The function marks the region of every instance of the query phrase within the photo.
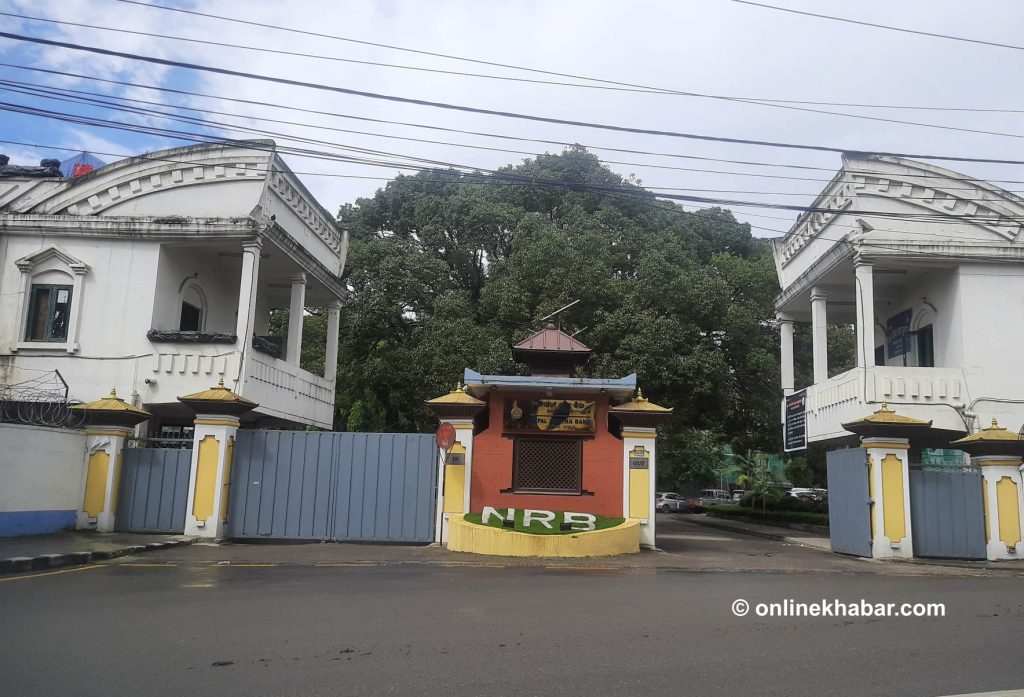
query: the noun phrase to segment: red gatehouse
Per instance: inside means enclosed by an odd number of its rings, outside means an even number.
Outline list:
[[[482,375],[468,368],[464,372],[464,383],[448,394],[426,402],[442,420],[455,426],[456,442],[440,463],[437,540],[446,544],[452,519],[484,512],[485,508],[569,512],[636,521],[639,525],[639,545],[654,546],[655,429],[672,411],[647,401],[637,387],[635,373],[615,380],[573,377],[577,367],[590,359],[592,350],[551,324],[511,348],[515,359],[527,367],[529,375]]]

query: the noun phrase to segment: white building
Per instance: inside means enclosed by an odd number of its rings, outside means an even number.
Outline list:
[[[349,238],[282,161],[272,140],[228,144],[187,146],[115,162],[82,177],[67,179],[21,168],[0,168],[0,383],[16,384],[46,371],[59,370],[75,398],[90,401],[116,387],[119,395],[155,414],[148,433],[154,436],[172,432],[171,426],[191,423],[192,417],[176,399],[219,383],[261,405],[247,419],[268,426],[332,426],[342,273]],[[304,307],[328,308],[328,325],[325,368],[320,375],[299,368]],[[291,308],[286,341],[264,340],[271,309]]]
[[[776,301],[781,332],[782,388],[793,404],[789,428],[790,449],[798,449],[800,438],[800,396],[803,400],[807,442],[828,441],[849,435],[840,425],[864,416],[886,401],[904,415],[933,421],[941,439],[988,426],[993,417],[1015,431],[1024,421],[1024,366],[1020,356],[1024,336],[1024,200],[997,187],[933,165],[893,157],[845,155],[842,168],[812,205],[821,211],[802,214],[784,238],[772,240],[781,292]],[[857,325],[857,367],[839,374],[830,373],[826,337],[829,322]],[[793,322],[811,322],[813,339],[813,385],[794,385]]]

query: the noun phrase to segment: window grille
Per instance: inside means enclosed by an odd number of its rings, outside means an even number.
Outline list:
[[[582,441],[577,439],[531,439],[521,438],[514,441],[513,489],[517,491],[531,491],[573,493],[582,493]]]

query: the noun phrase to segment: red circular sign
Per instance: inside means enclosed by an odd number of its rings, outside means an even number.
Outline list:
[[[456,432],[454,426],[446,422],[442,422],[436,432],[435,439],[438,448],[446,451],[450,450],[456,440]]]

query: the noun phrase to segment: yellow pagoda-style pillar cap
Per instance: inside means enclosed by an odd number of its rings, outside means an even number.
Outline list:
[[[666,420],[672,415],[672,409],[663,407],[652,402],[644,397],[641,389],[637,387],[636,394],[632,400],[610,408],[608,413],[624,426],[653,428]]]
[[[997,419],[993,418],[990,426],[979,432],[951,442],[951,445],[973,456],[997,455],[1013,457],[1024,457],[1024,441],[1019,434],[999,426]]]
[[[869,415],[853,421],[841,424],[844,429],[865,438],[872,437],[908,438],[925,433],[933,425],[931,420],[926,421],[899,414],[883,402],[878,410]]]
[[[473,397],[465,386],[460,381],[449,393],[425,402],[426,406],[436,413],[439,418],[471,418],[486,406],[486,402]]]
[[[109,426],[129,428],[149,419],[153,415],[149,412],[127,403],[117,396],[116,388],[112,388],[108,396],[89,402],[72,406],[72,410],[82,416],[86,426]]]
[[[222,377],[216,386],[196,393],[178,397],[178,401],[190,407],[198,413],[232,415],[237,416],[256,408],[258,404],[237,394],[225,386]]]

